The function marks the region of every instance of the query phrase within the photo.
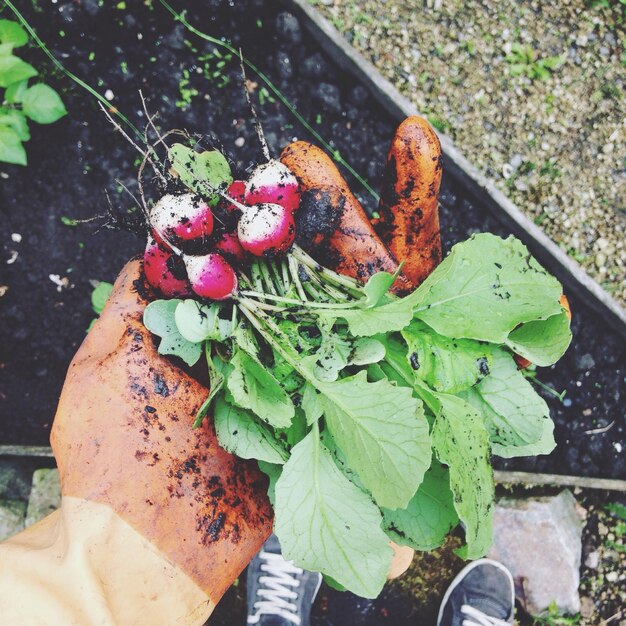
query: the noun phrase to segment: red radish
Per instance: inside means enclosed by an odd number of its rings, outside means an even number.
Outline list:
[[[207,203],[194,194],[189,193],[180,195],[167,194],[160,199],[152,209],[150,215],[150,220],[154,228],[160,236],[176,245],[186,242],[208,238],[213,231],[214,219],[210,208]]]
[[[297,179],[288,167],[279,161],[271,160],[257,167],[246,184],[244,202],[249,205],[264,203],[278,204],[291,211],[295,211],[299,207],[301,193]]]
[[[158,290],[166,297],[174,297],[191,295],[189,284],[186,278],[185,264],[173,252],[150,237],[147,244],[144,255],[144,273],[149,284]]]
[[[221,300],[229,298],[236,292],[238,283],[236,274],[231,265],[218,253],[210,253],[203,256],[184,256],[184,260],[192,290],[201,297],[214,300]]]
[[[236,264],[244,261],[246,257],[246,253],[238,239],[237,234],[233,232],[234,233],[225,233],[218,239],[214,245],[214,249],[219,252],[229,261]]]
[[[239,240],[243,248],[255,256],[271,256],[286,252],[292,244],[295,238],[295,224],[293,215],[291,211],[278,204],[265,203],[243,208],[243,214],[239,221],[237,231]]]
[[[239,180],[234,180],[230,185],[227,190],[227,196],[233,199],[238,203],[244,203],[246,185],[245,181]],[[235,212],[239,212],[240,210],[236,204],[226,202],[225,205],[226,211],[229,213]]]

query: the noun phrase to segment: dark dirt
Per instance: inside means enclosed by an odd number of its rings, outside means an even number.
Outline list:
[[[107,212],[106,188],[118,217],[132,217],[134,202],[114,179],[134,190],[138,154],[111,128],[89,94],[53,69],[39,49],[31,48],[21,55],[41,69],[44,79],[61,90],[70,115],[52,126],[32,126],[33,138],[27,145],[29,167],[0,165],[0,286],[8,287],[0,302],[0,444],[46,444],[65,372],[93,316],[90,303],[91,279],[112,281],[125,261],[145,245],[133,234],[96,227],[105,220],[68,227],[60,218],[87,219]],[[129,9],[117,9],[115,3],[62,0],[44,9],[35,3],[20,3],[22,10],[59,59],[101,93],[112,91],[111,103],[142,128],[145,124],[138,92],[141,88],[162,129],[184,128],[203,137],[203,143],[222,145],[240,175],[249,171],[262,155],[241,87],[237,60],[216,57],[215,46],[186,31],[156,1],[127,3]],[[186,5],[189,21],[211,35],[227,37],[272,78],[305,118],[371,182],[377,185],[396,123],[352,78],[343,74],[292,18],[258,0],[236,1],[209,0]],[[539,370],[539,380],[565,394],[564,402],[544,392],[556,424],[557,450],[547,457],[497,462],[498,467],[606,477],[626,477],[624,402],[626,398],[626,349],[623,341],[586,304],[568,292],[574,316],[574,343],[558,366]],[[505,236],[509,234],[476,199],[467,197],[444,173],[441,216],[444,250],[475,232],[489,231]],[[312,139],[281,103],[272,100],[256,76],[248,76],[256,85],[255,98],[268,142],[274,154],[295,138]],[[406,624],[412,609],[397,592],[394,605],[363,606],[364,624]],[[345,623],[339,608],[342,602],[357,602],[328,590],[321,597],[315,624]],[[242,587],[231,589],[210,623],[230,625],[243,600]],[[357,194],[371,211],[376,207],[367,193],[349,177]],[[68,278],[68,286],[58,290],[49,274]],[[14,263],[6,264],[14,249],[19,255]],[[13,232],[23,236],[20,242],[13,241]]]

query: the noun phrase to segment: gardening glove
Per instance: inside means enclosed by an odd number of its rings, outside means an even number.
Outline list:
[[[190,427],[209,390],[158,352],[153,338],[141,321],[150,294],[143,281],[140,261],[131,261],[121,272],[101,316],[84,341],[70,365],[53,426],[51,441],[59,469],[62,489],[61,509],[0,546],[0,625],[67,625],[203,624],[225,592],[271,533],[272,512],[266,496],[267,483],[254,464],[236,458],[219,447],[211,419],[195,430]]]

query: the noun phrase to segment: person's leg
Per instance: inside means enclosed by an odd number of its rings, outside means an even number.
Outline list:
[[[467,565],[452,582],[443,598],[438,617],[437,626],[508,626],[514,623],[514,606],[515,598],[513,578],[508,570],[501,564],[488,559],[480,559]]]
[[[311,609],[321,583],[321,574],[309,572],[297,567],[282,557],[278,540],[274,534],[266,542],[261,550],[254,558],[248,567],[247,580],[247,624],[257,624],[261,626],[309,626]]]

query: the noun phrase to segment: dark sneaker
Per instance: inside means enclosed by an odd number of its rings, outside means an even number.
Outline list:
[[[257,624],[261,626],[310,626],[310,616],[312,605],[321,584],[321,574],[309,572],[297,567],[282,557],[277,537],[273,534],[266,542],[261,550],[254,558],[248,567],[247,580],[247,624]]]
[[[512,575],[502,564],[488,559],[481,559],[468,564],[455,578],[446,592],[440,608],[437,626],[509,626],[513,624],[515,595]]]

